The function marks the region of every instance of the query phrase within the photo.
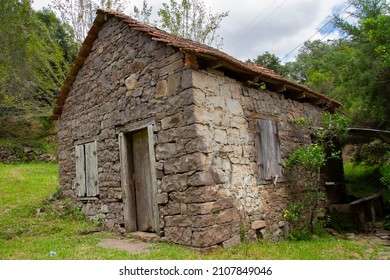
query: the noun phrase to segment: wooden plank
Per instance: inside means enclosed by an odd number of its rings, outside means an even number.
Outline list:
[[[76,145],[75,149],[76,159],[76,181],[75,185],[77,194],[77,196],[82,197],[86,195],[85,172],[85,166],[84,149],[84,145]]]
[[[147,128],[148,138],[149,154],[150,168],[151,172],[152,194],[152,208],[153,214],[152,214],[154,221],[154,228],[156,233],[159,234],[160,232],[160,222],[158,212],[157,198],[158,192],[157,185],[156,160],[154,146],[153,127],[154,126],[150,125]]]
[[[97,150],[97,143],[95,140],[94,142],[88,143],[84,145],[85,147],[85,164],[86,168],[85,172],[86,176],[86,190],[87,196],[92,196],[90,197],[97,196],[99,193],[98,182],[98,171]]]
[[[256,123],[257,123],[257,129],[259,133],[259,147],[258,151],[259,167],[261,177],[265,180],[273,180],[276,176],[281,177],[281,159],[280,148],[277,129],[276,124],[273,120],[262,119],[258,119]]]
[[[139,231],[154,232],[155,228],[153,217],[152,190],[151,171],[149,153],[148,136],[147,129],[143,129],[132,134],[133,168],[134,166],[134,184],[136,196],[137,220],[137,228]]]
[[[351,205],[356,204],[362,203],[362,202],[371,200],[377,198],[378,198],[383,195],[384,191],[382,191],[384,190],[380,191],[371,195],[354,201],[350,203]]]
[[[121,179],[122,194],[122,198],[124,205],[123,212],[124,210],[124,218],[125,228],[127,232],[137,231],[137,223],[135,203],[135,195],[133,185],[133,176],[132,163],[129,161],[132,160],[131,150],[128,145],[129,137],[123,132],[118,135],[120,157]],[[131,136],[130,139],[131,142]]]

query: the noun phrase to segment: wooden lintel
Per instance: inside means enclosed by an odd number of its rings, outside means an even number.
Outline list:
[[[267,88],[274,92],[281,93],[281,92],[285,92],[287,89],[285,84],[271,84],[267,83]]]

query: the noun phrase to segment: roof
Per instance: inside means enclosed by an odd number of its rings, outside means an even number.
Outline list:
[[[75,79],[78,72],[91,51],[93,42],[97,37],[100,30],[106,21],[113,17],[117,18],[127,24],[135,30],[148,34],[152,40],[158,41],[177,49],[186,55],[186,58],[193,63],[188,63],[189,67],[199,67],[200,64],[203,68],[218,70],[224,72],[225,74],[250,85],[258,85],[263,84],[269,89],[283,94],[289,98],[322,106],[328,110],[333,110],[343,105],[332,99],[314,91],[306,87],[295,83],[283,77],[272,70],[253,64],[243,62],[234,58],[223,52],[209,46],[171,34],[157,28],[139,22],[126,15],[110,10],[98,10],[97,15],[91,28],[79,51],[74,64],[71,69],[63,84],[56,102],[51,119],[58,119],[62,112],[62,109],[71,86]]]

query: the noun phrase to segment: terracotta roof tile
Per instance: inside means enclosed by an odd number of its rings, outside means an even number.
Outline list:
[[[162,42],[179,50],[184,53],[190,53],[210,59],[223,62],[227,65],[233,67],[234,70],[247,73],[257,77],[261,80],[266,80],[267,82],[286,85],[297,91],[303,91],[311,98],[328,103],[328,106],[335,108],[342,106],[340,103],[310,89],[304,86],[295,83],[285,78],[272,70],[254,64],[243,62],[221,51],[203,44],[168,33],[160,29],[139,22],[124,14],[109,10],[98,10],[95,20],[77,56],[76,61],[68,75],[62,87],[53,112],[52,119],[57,119],[62,112],[62,108],[71,85],[83,64],[85,59],[90,53],[92,44],[97,37],[98,32],[104,23],[111,17],[115,17],[126,23],[135,30],[148,34],[152,40]]]

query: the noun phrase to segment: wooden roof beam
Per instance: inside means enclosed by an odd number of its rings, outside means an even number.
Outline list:
[[[286,91],[287,89],[286,85],[284,84],[273,84],[267,83],[267,88],[274,92],[281,93]]]
[[[306,92],[302,91],[284,91],[283,94],[288,98],[295,100],[300,100],[306,98]]]

